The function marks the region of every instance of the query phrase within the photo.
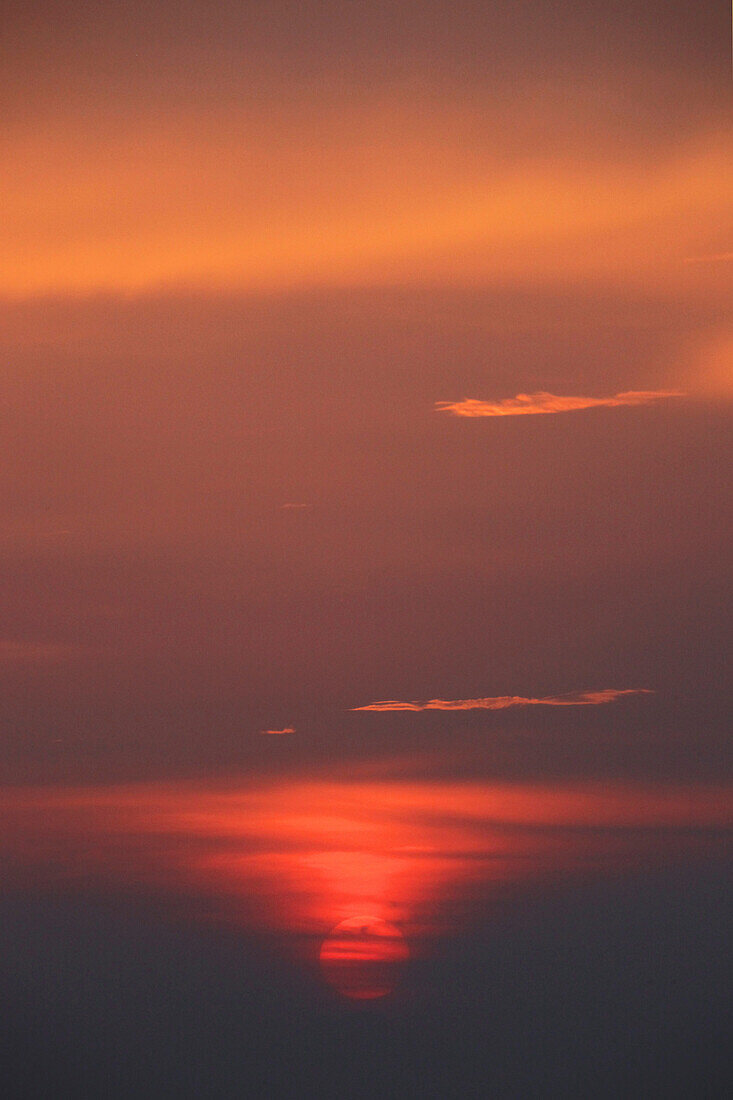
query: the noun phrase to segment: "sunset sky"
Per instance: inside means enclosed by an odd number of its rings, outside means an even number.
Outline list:
[[[95,907],[136,905],[162,943],[179,916],[253,960],[252,937],[274,937],[273,974],[258,978],[264,1022],[278,990],[294,1004],[320,1004],[330,1043],[351,993],[413,1021],[405,1047],[418,1059],[419,1004],[438,1004],[439,970],[453,957],[452,1006],[463,1013],[473,971],[459,951],[487,951],[495,907],[515,938],[515,892],[560,906],[555,892],[676,868],[665,899],[687,897],[720,858],[731,817],[729,652],[733,377],[733,174],[729,7],[681,0],[455,1],[164,0],[160,3],[8,0],[1,15],[0,476],[0,850],[18,930],[0,989],[26,988],[29,1035],[46,1014],[83,1049],[92,1006],[73,1025],[32,998],[41,963],[23,928],[45,898],[63,896],[69,940],[54,930],[60,1002],[79,930]],[[708,910],[697,913],[688,988],[702,988],[713,951]],[[347,1013],[355,1064],[371,1065],[371,1030]],[[384,973],[341,981],[339,967],[384,953]],[[681,1034],[710,1032],[680,992]],[[220,1062],[204,1042],[213,1069],[209,1096],[230,1096]],[[507,1032],[509,1050],[524,1026],[518,999]],[[101,975],[110,950],[108,929],[92,953]],[[167,1086],[137,1085],[135,1094],[165,1097]],[[637,904],[631,884],[609,911]],[[406,1068],[397,1042],[389,1055],[397,1076]],[[50,1043],[47,1088],[59,1086]],[[409,971],[393,997],[391,968]],[[82,1087],[71,1061],[63,1080]]]

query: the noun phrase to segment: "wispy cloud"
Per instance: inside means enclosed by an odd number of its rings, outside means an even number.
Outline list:
[[[575,692],[559,695],[539,698],[515,696],[503,696],[456,700],[433,699],[425,701],[399,701],[395,700],[381,701],[358,707],[352,708],[352,711],[423,711],[427,710],[458,711],[479,709],[488,710],[501,710],[515,707],[538,706],[575,706],[598,705],[610,703],[624,696],[654,693],[647,689],[605,689],[598,691]]]
[[[609,397],[569,396],[560,396],[545,392],[526,394],[520,393],[515,397],[493,402],[469,398],[456,402],[439,401],[434,404],[437,410],[465,417],[491,417],[559,413],[597,407],[635,406],[652,404],[665,399],[686,396],[682,391],[625,391]]]
[[[275,736],[291,734],[295,733],[296,731],[294,727],[286,727],[281,729],[264,729],[259,731],[261,734]]]
[[[684,262],[689,264],[725,262],[733,260],[733,251],[720,253],[686,257]]]
[[[81,647],[58,643],[54,643],[8,639],[0,639],[0,664],[39,664],[52,663],[64,661],[89,651]]]

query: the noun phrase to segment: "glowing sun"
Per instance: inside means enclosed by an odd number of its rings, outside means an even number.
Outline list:
[[[323,942],[320,953],[320,962],[325,979],[337,991],[347,997],[360,1000],[380,998],[392,992],[399,977],[400,968],[409,956],[408,946],[403,935],[395,925],[381,919],[367,916],[355,916],[337,924]]]

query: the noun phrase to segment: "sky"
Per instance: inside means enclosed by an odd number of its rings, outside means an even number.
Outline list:
[[[711,868],[718,866],[730,818],[729,631],[731,413],[733,409],[733,204],[731,203],[730,12],[722,2],[6,2],[0,17],[0,848],[13,950],[20,960],[0,975],[7,990],[46,988],[42,943],[49,943],[58,996],[11,994],[26,1003],[27,1029],[13,1039],[14,1065],[24,1072],[41,1041],[46,1087],[81,1086],[83,1052],[109,1050],[94,1030],[113,959],[128,977],[119,1031],[148,1064],[135,999],[147,989],[138,936],[147,934],[166,957],[182,949],[197,1003],[209,1004],[214,973],[231,1015],[235,985],[221,974],[245,966],[263,1028],[317,1013],[299,1056],[309,1064],[300,1095],[325,1088],[304,1052],[322,1043],[351,1092],[389,1023],[403,1035],[389,1047],[388,1065],[407,1093],[441,1013],[479,1002],[475,973],[496,974],[513,1009],[491,1042],[474,1027],[463,1055],[445,1047],[446,1065],[486,1096],[484,1050],[502,1050],[496,1092],[528,1094],[521,1059],[510,1056],[545,994],[499,957],[521,951],[521,926],[562,1006],[553,1040],[535,1051],[546,1088],[568,1061],[588,1083],[596,1041],[587,1034],[576,1048],[569,1037],[590,1002],[626,1052],[620,1005],[649,1010],[622,947],[669,909],[689,932],[690,966],[670,1011],[665,1040],[678,1031],[710,1057],[715,998],[705,1003],[721,902]],[[193,1068],[175,1077],[172,1036],[184,1027],[173,992],[161,1009],[162,1084],[134,1083],[141,1095],[185,1095]],[[552,961],[569,919],[589,944],[589,978],[574,1002]],[[233,1030],[220,1043],[204,1027],[198,1054],[209,1061],[211,1096],[227,1095],[247,1074],[222,1069],[243,1046]],[[94,921],[93,975],[76,1017],[61,1009]],[[602,939],[618,949],[617,975],[631,983],[605,1016],[592,992],[610,987]],[[70,1035],[79,1060],[63,1062],[39,1021]],[[113,1056],[98,1052],[96,1088],[110,1096]],[[614,889],[603,929],[587,898]],[[256,1076],[271,1056],[262,1036],[246,1064]],[[658,961],[662,982],[675,978],[671,939]],[[271,944],[271,972],[254,976],[262,943]],[[349,1001],[374,1001],[369,1016],[350,1015]],[[353,1069],[333,1038],[346,1027]]]

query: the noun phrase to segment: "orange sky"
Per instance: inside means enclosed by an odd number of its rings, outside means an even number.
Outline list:
[[[722,84],[710,61],[716,38],[702,25],[696,42],[683,13],[631,7],[632,24],[619,15],[605,27],[603,5],[577,5],[569,32],[546,6],[511,5],[492,20],[470,4],[455,19],[439,4],[371,5],[369,12],[290,3],[239,5],[220,0],[209,9],[187,4],[167,20],[165,3],[148,12],[139,5],[79,6],[10,5],[5,51],[4,172],[0,195],[6,221],[0,293],[9,295],[114,293],[183,286],[247,290],[451,280],[457,283],[599,279],[700,291],[720,276],[704,264],[686,265],[688,258],[724,253],[730,241],[731,142]],[[676,22],[688,39],[685,57],[670,33]]]
[[[685,3],[557,4],[323,3],[44,4],[9,4],[2,57],[2,174],[0,546],[4,555],[0,660],[3,782],[79,783],[233,772],[303,773],[328,760],[431,759],[441,775],[653,779],[658,772],[685,781],[717,774],[725,759],[721,678],[730,502],[721,472],[730,466],[731,276],[730,130],[726,16]],[[597,698],[619,692],[612,706],[467,707],[473,700]],[[380,700],[444,702],[436,714],[354,714]]]
[[[725,242],[731,233],[728,179],[732,164],[730,144],[722,134],[703,134],[686,148],[619,157],[616,149],[586,162],[582,144],[558,154],[545,152],[510,156],[497,150],[490,132],[458,142],[447,121],[461,111],[459,103],[413,108],[414,119],[399,120],[404,108],[399,98],[373,113],[364,107],[334,124],[315,113],[306,123],[276,120],[276,130],[233,114],[202,122],[184,113],[170,133],[168,121],[144,120],[116,134],[35,130],[10,137],[6,154],[17,170],[4,175],[0,197],[10,225],[0,292],[13,296],[43,293],[87,293],[179,286],[252,289],[448,278],[457,282],[598,278],[666,285],[706,285],[713,275],[704,265],[686,266],[685,259]]]
[[[0,33],[0,850],[9,951],[0,979],[21,1061],[61,1067],[61,1085],[21,1093],[97,1095],[74,1068],[157,1073],[153,1088],[124,1087],[119,1095],[187,1095],[212,1073],[211,1095],[279,1094],[263,1082],[315,1061],[329,1088],[342,1055],[350,1081],[420,1081],[436,1058],[435,1095],[482,1095],[508,1050],[512,1095],[554,1095],[542,1058],[567,1082],[586,1059],[609,1089],[610,1066],[626,1073],[639,1053],[666,1072],[678,1050],[696,1052],[708,1081],[707,1042],[719,1032],[720,868],[731,830],[730,607],[733,441],[733,134],[730,116],[730,10],[692,0],[167,0],[7,0]],[[654,1095],[625,1081],[615,1095]]]

